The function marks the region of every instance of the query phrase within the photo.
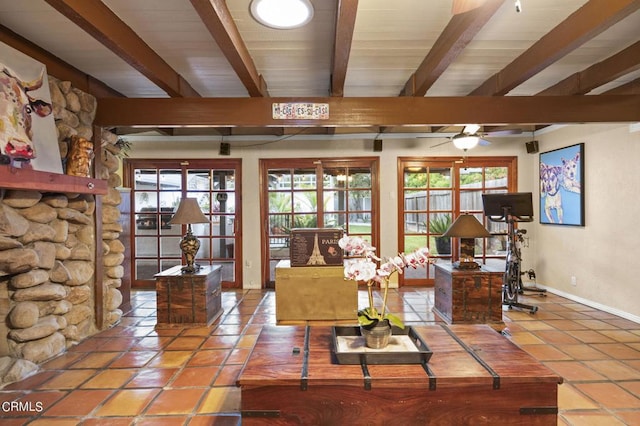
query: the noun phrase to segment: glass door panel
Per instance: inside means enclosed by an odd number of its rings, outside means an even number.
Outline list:
[[[489,192],[512,192],[516,190],[513,176],[512,167],[490,163],[460,169],[460,211],[472,214],[488,229],[492,236],[485,239],[476,239],[475,253],[476,257],[480,257],[483,262],[500,268],[504,268],[504,257],[506,253],[506,224],[497,222],[492,222],[485,218],[483,212],[482,193]]]
[[[133,276],[134,280],[147,281],[153,281],[155,276],[161,270],[161,259],[173,258],[170,263],[179,264],[181,254],[178,247],[171,247],[172,241],[168,235],[180,235],[178,226],[168,224],[180,199],[181,182],[180,177],[181,173],[180,169],[166,168],[142,168],[134,170],[134,202],[133,206],[135,225],[133,226],[135,243],[133,247],[135,255]]]
[[[402,186],[401,190],[404,209],[401,215],[404,219],[403,232],[404,238],[401,242],[401,251],[410,252],[421,247],[429,246],[431,256],[444,259],[449,259],[451,255],[450,239],[441,236],[450,225],[453,211],[452,166],[444,166],[437,163],[417,164],[406,165],[403,169]],[[414,270],[408,268],[401,280],[407,285],[413,285],[433,278],[433,268]]]

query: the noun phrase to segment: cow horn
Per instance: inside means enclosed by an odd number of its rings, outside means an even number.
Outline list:
[[[33,91],[38,89],[43,86],[42,85],[44,80],[44,76],[45,68],[43,67],[38,78],[29,82],[24,82],[23,85],[25,91]]]
[[[39,77],[33,80],[28,82],[24,82],[14,71],[5,65],[2,71],[9,76],[19,81],[25,91],[25,92],[32,91],[39,89],[42,85],[44,80],[44,74],[46,68],[42,67]]]

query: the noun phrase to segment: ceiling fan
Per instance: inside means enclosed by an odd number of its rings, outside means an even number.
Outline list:
[[[477,124],[466,124],[461,132],[452,136],[449,141],[440,143],[430,147],[433,148],[452,142],[456,148],[466,151],[475,147],[478,145],[486,146],[492,143],[484,138],[485,136],[490,135],[519,134],[523,131],[520,129],[511,129],[499,130],[491,132],[479,132],[481,126]]]

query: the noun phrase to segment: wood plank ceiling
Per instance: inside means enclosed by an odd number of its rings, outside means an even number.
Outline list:
[[[135,126],[158,128],[170,134],[237,135],[286,135],[303,130],[308,133],[329,134],[356,132],[437,132],[460,131],[462,123],[477,122],[488,132],[499,130],[531,130],[547,124],[607,121],[640,121],[640,0],[519,0],[523,10],[517,13],[513,0],[311,0],[315,11],[313,20],[306,27],[290,30],[275,30],[260,25],[249,15],[250,0],[0,0],[0,40],[46,64],[49,73],[99,97],[98,122],[127,134]],[[273,120],[270,103],[284,101],[326,102],[330,105],[330,120]]]

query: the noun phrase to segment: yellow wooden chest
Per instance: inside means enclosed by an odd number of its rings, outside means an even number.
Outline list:
[[[357,323],[358,287],[355,281],[344,279],[344,266],[298,267],[291,267],[289,260],[282,260],[276,265],[275,276],[276,308],[276,318],[278,322],[288,322],[327,320],[352,320]]]

